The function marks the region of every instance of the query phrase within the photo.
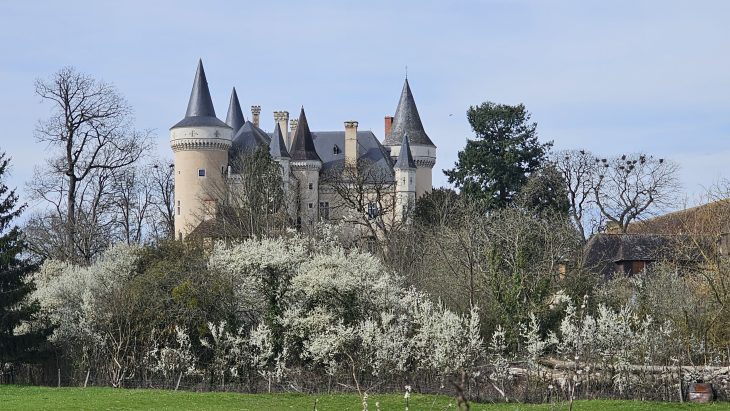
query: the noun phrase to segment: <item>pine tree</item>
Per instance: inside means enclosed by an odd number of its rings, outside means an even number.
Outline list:
[[[33,271],[38,267],[21,255],[26,248],[21,231],[13,222],[22,213],[26,206],[18,204],[18,197],[15,190],[11,190],[4,184],[4,178],[7,174],[10,161],[4,153],[0,153],[0,367],[21,363],[33,362],[42,356],[43,347],[50,330],[45,327],[31,326],[30,322],[34,320],[39,310],[38,301],[27,301],[29,295],[33,290],[33,285],[27,276]]]
[[[478,106],[468,108],[467,117],[476,137],[467,141],[466,148],[458,153],[458,160],[453,169],[444,171],[449,181],[469,197],[483,202],[487,208],[502,208],[512,203],[516,195],[527,181],[530,174],[540,168],[553,142],[540,143],[536,132],[537,124],[530,121],[530,114],[522,104],[514,106],[485,102]]]

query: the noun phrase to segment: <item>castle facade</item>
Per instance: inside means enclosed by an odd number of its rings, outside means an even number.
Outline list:
[[[245,120],[235,88],[232,92],[226,120],[222,121],[216,116],[203,66],[199,61],[185,117],[170,128],[170,144],[174,154],[175,180],[175,237],[182,240],[204,221],[216,219],[216,208],[227,201],[225,191],[216,187],[230,187],[238,172],[233,160],[262,147],[267,148],[273,160],[279,164],[287,200],[287,212],[291,221],[304,228],[324,220],[339,220],[345,218],[379,219],[388,224],[406,221],[416,199],[432,189],[432,171],[436,158],[436,147],[425,132],[407,78],[394,115],[385,117],[385,135],[382,142],[370,131],[359,131],[357,121],[344,121],[343,131],[311,131],[303,107],[297,119],[289,119],[288,111],[274,111],[273,132],[267,133],[260,128],[261,106],[251,106],[251,121]],[[356,187],[360,186],[359,201],[344,201],[345,192]],[[333,175],[343,176],[334,183]]]

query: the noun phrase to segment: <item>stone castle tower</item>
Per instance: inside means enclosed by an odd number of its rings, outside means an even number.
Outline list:
[[[297,122],[297,127],[291,143],[289,153],[291,157],[290,165],[293,176],[298,182],[298,195],[299,201],[297,226],[308,228],[318,221],[319,199],[319,174],[323,163],[315,148],[312,136],[303,107]]]
[[[415,204],[417,188],[416,189],[417,176],[417,166],[412,155],[407,133],[403,139],[403,143],[400,149],[398,157],[394,165],[396,200],[396,209],[395,218],[400,221],[406,221],[409,217],[409,212]]]
[[[394,117],[385,117],[385,139],[383,144],[390,149],[390,154],[393,159],[398,157],[403,142],[404,136],[408,135],[412,153],[416,167],[416,196],[419,197],[432,190],[432,170],[435,164],[436,156],[436,147],[426,133],[421,120],[407,79],[406,78]]]
[[[335,170],[356,170],[362,163],[382,174],[384,184],[388,185],[387,201],[395,200],[394,214],[381,214],[374,193],[367,193],[366,211],[356,209],[355,214],[363,212],[363,218],[387,218],[391,221],[407,221],[416,199],[431,190],[431,174],[435,161],[436,147],[425,132],[407,78],[404,85],[395,115],[386,117],[386,135],[382,144],[371,130],[358,130],[358,121],[344,121],[344,131],[311,131],[303,107],[297,119],[290,119],[288,111],[274,111],[274,129],[270,134],[259,128],[261,106],[251,106],[252,121],[245,120],[235,87],[232,91],[225,123],[216,116],[202,62],[199,60],[185,117],[170,129],[170,143],[174,154],[175,172],[175,238],[183,239],[200,227],[204,233],[209,225],[200,225],[206,221],[215,222],[218,206],[231,199],[227,197],[241,176],[244,156],[263,146],[267,147],[272,159],[280,165],[288,213],[292,222],[306,231],[318,222],[341,219],[343,211],[329,181],[322,179],[323,169],[331,174]]]
[[[202,62],[199,61],[185,117],[170,129],[170,143],[174,154],[175,172],[175,237],[181,239],[204,220],[214,217],[216,206],[223,198],[224,176],[227,170],[229,150],[232,144],[232,128],[216,117]]]

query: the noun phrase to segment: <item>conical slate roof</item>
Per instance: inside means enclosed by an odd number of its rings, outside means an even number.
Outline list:
[[[394,165],[394,169],[415,169],[416,165],[411,152],[410,147],[409,138],[407,134],[404,137],[396,163]]]
[[[234,136],[241,127],[245,122],[245,121],[239,101],[235,87],[234,87],[231,95],[228,112],[226,118],[226,122],[233,130]]]
[[[233,139],[232,146],[229,150],[228,154],[231,167],[233,173],[241,173],[242,158],[241,157],[252,153],[262,146],[269,144],[269,137],[264,131],[257,127],[251,121],[246,121],[240,128]]]
[[[204,70],[201,59],[199,61],[186,113],[185,118],[173,126],[171,129],[181,127],[212,126],[217,126],[228,127],[225,123],[218,119],[216,116]]]
[[[435,147],[435,146],[426,133],[422,124],[408,80],[406,78],[392,124],[392,130],[390,134],[386,136],[384,142],[385,146],[401,145],[404,135],[408,134],[411,143],[415,145],[423,145]]]
[[[251,121],[246,121],[240,128],[234,137],[232,142],[231,153],[235,155],[245,153],[253,152],[254,150],[262,145],[268,145],[270,140],[269,136],[264,131],[257,127]]]
[[[269,145],[270,151],[272,158],[289,158],[290,156],[287,150],[283,137],[279,123],[277,122],[275,126],[274,132],[271,138],[271,141]]]
[[[298,125],[290,150],[291,159],[300,161],[307,160],[311,160],[322,161],[316,151],[315,147],[303,107],[302,107],[298,121]]]

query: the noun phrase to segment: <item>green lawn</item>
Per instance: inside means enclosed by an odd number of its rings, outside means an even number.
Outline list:
[[[361,400],[356,395],[342,394],[338,395],[262,394],[210,393],[179,392],[159,390],[144,390],[101,388],[55,388],[0,385],[0,410],[208,410],[313,410],[316,402],[318,411],[362,410]],[[702,409],[707,410],[730,410],[730,403],[720,403],[701,406],[697,405],[654,403],[634,401],[580,401],[574,406],[574,410],[628,410],[633,411]],[[410,410],[440,410],[455,409],[455,401],[450,397],[412,394],[410,401]],[[512,411],[517,410],[566,410],[566,405],[472,404],[472,410]],[[376,401],[380,403],[380,410],[405,410],[405,403],[402,394],[375,395],[369,397],[369,411],[376,411]]]

